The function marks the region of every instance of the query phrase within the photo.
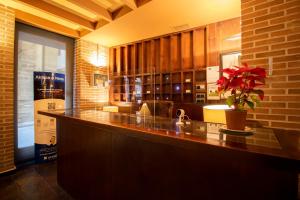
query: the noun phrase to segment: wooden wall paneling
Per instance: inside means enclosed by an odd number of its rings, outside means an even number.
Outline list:
[[[114,48],[110,48],[109,51],[109,73],[110,75],[113,74],[115,65],[115,59],[114,50],[115,50]]]
[[[117,47],[116,50],[116,74],[119,75],[120,75],[121,69],[121,47]]]
[[[160,45],[160,39],[156,39],[154,40],[155,42],[155,71],[157,72],[161,72],[160,59],[160,50],[161,52]]]
[[[207,66],[219,66],[220,64],[219,60],[220,52],[220,41],[219,24],[217,23],[212,23],[214,24],[209,24],[207,27]]]
[[[130,59],[131,61],[132,71],[134,75],[136,74],[135,69],[137,65],[136,60],[136,47],[133,43],[133,45],[131,45],[131,55]]]
[[[170,42],[170,38],[168,35],[167,37],[163,37],[161,38],[160,55],[160,66],[161,72],[169,72],[170,70]]]
[[[151,60],[151,56],[152,58],[151,52],[152,54],[151,49],[151,41],[146,41],[144,42],[143,43],[143,73],[145,74],[150,73],[152,72],[151,67],[152,69],[151,63],[152,65]]]
[[[134,75],[135,63],[135,49],[134,47],[136,46],[132,45],[128,45],[127,48],[127,74],[130,75]]]
[[[143,52],[142,43],[137,43],[136,46],[136,68],[135,73],[140,75],[141,73],[142,75],[143,59]]]
[[[181,43],[182,63],[182,68],[183,70],[192,69],[193,67],[193,58],[192,54],[193,48],[193,42],[192,31],[187,31],[189,32],[183,32],[181,35]]]
[[[205,29],[201,28],[200,28],[193,31],[193,59],[194,69],[200,69],[205,68],[206,63],[205,58]]]
[[[156,73],[160,73],[161,72],[160,63],[160,50],[161,52],[160,45],[160,39],[155,39],[151,41],[151,53],[152,57],[151,60],[153,69],[152,71]]]
[[[128,56],[128,51],[127,46],[123,46],[122,48],[121,46],[121,74],[126,75],[128,75],[128,59],[127,54]]]
[[[126,69],[127,75],[131,76],[133,80],[140,77],[143,91],[143,97],[148,97],[145,99],[151,99],[159,95],[153,95],[153,88],[158,86],[157,81],[153,85],[153,79],[157,77],[160,81],[159,98],[177,101],[194,101],[196,98],[196,93],[206,93],[204,89],[196,90],[196,84],[202,84],[206,82],[206,78],[201,76],[205,71],[206,66],[214,66],[220,64],[220,54],[229,51],[237,51],[241,49],[239,40],[226,40],[231,36],[240,34],[240,18],[236,18],[220,22],[210,24],[205,27],[198,27],[191,30],[187,30],[179,33],[175,33],[141,41],[132,44],[128,44],[126,48],[115,47],[111,48],[110,55],[110,73],[117,77]],[[186,73],[193,73],[192,83],[188,83],[184,82]],[[123,60],[127,68],[121,68]],[[180,91],[175,91],[176,86],[180,86]],[[186,92],[186,89],[191,89],[192,93]],[[144,91],[151,91],[151,93],[147,93]],[[121,58],[125,56],[125,60]]]
[[[150,40],[150,53],[151,51],[150,55],[150,59],[151,73],[154,72],[156,72],[155,61],[155,44],[154,40]]]
[[[113,74],[116,75],[118,70],[117,69],[117,48],[114,48],[113,51],[113,63],[114,61],[113,66]]]
[[[241,32],[241,27],[240,23],[241,23],[239,16],[238,18],[231,19],[220,22],[219,22],[220,42],[220,50],[222,53],[236,51],[240,51],[241,49],[241,38],[236,37],[234,38],[231,36],[238,36]]]
[[[180,71],[181,69],[181,41],[181,35],[179,34],[175,34],[177,35],[171,35],[170,38],[170,58],[171,70],[174,71]]]

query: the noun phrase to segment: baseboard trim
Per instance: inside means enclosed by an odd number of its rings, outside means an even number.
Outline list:
[[[13,168],[6,170],[0,172],[0,177],[3,176],[9,175],[15,172],[16,170],[16,166],[13,167]]]

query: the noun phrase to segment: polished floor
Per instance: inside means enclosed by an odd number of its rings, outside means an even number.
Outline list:
[[[0,176],[0,200],[73,200],[63,189],[58,186],[57,182],[56,173],[57,175],[56,166],[56,161],[51,163],[41,164],[35,164],[23,167],[19,169],[14,173],[10,175]],[[298,199],[300,200],[300,173],[299,176],[299,180]]]
[[[63,189],[59,187],[57,183],[56,173],[56,164],[54,161],[53,163],[39,164],[30,165],[22,168],[18,170],[13,174],[4,176],[0,176],[0,200],[73,200]]]

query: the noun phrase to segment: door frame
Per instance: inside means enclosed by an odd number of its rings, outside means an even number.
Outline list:
[[[75,48],[74,50],[75,42],[74,38],[72,38],[55,33],[51,32],[38,28],[18,22],[15,22],[15,32],[14,55],[14,158],[16,166],[21,165],[25,163],[34,161],[34,146],[26,147],[18,150],[18,52],[19,32],[21,31],[26,32],[44,37],[66,43],[66,77],[68,77],[66,80],[66,94],[70,94],[70,98],[66,98],[66,102],[67,108],[73,108],[73,78],[74,60]]]

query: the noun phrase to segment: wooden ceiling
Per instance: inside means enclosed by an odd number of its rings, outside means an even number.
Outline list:
[[[121,17],[147,3],[152,0],[0,0],[0,4],[6,5],[15,9],[15,14],[16,20],[28,24],[61,34],[76,38],[79,38],[106,25],[107,24]]]

